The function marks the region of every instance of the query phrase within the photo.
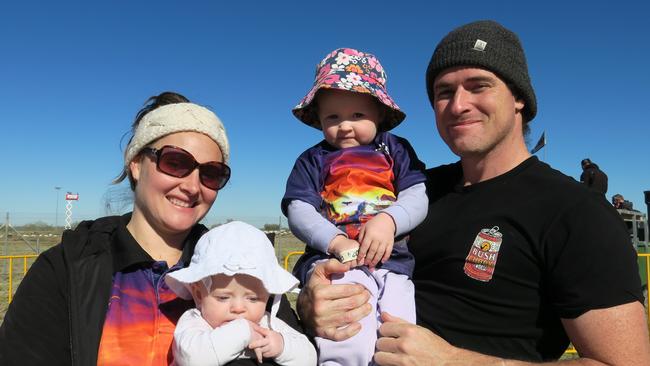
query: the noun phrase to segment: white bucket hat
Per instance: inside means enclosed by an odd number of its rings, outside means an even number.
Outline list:
[[[223,274],[231,277],[237,274],[244,274],[252,276],[260,280],[269,294],[283,294],[295,288],[299,282],[295,277],[281,267],[276,258],[272,244],[262,231],[246,223],[238,221],[233,221],[210,230],[200,238],[197,244],[189,266],[174,272],[169,273],[165,278],[167,284],[180,298],[191,299],[190,285],[212,275]]]

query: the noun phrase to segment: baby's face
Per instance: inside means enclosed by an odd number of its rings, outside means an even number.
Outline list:
[[[233,277],[220,274],[212,276],[212,286],[209,292],[202,283],[194,283],[192,289],[199,308],[204,319],[214,328],[233,320],[243,318],[258,323],[264,315],[267,301],[269,296],[260,280],[249,275],[237,274]]]
[[[382,113],[374,97],[365,93],[359,93],[335,89],[322,89],[317,96],[318,116],[326,141],[338,149],[370,144],[375,138]]]

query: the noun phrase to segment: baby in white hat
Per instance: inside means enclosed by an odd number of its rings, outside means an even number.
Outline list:
[[[251,225],[235,221],[217,227],[204,234],[197,243],[190,265],[166,276],[167,285],[181,298],[194,299],[196,307],[185,312],[179,320],[174,333],[173,356],[177,365],[222,365],[239,358],[273,359],[278,365],[316,365],[316,350],[306,337],[276,317],[281,295],[297,286],[299,281],[278,264],[272,245],[264,233]],[[273,305],[270,312],[266,312],[266,303],[273,294]]]

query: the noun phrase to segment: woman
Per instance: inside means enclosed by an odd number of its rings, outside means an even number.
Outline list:
[[[230,176],[228,141],[224,127],[216,115],[204,107],[191,103],[183,95],[167,92],[149,99],[148,103],[137,115],[132,128],[133,135],[126,149],[123,172],[116,182],[128,178],[134,194],[133,212],[123,216],[106,217],[81,223],[74,231],[65,231],[61,243],[39,256],[20,285],[0,327],[0,365],[60,364],[65,365],[167,365],[173,361],[170,349],[175,324],[182,313],[193,306],[193,302],[180,299],[165,285],[164,277],[168,273],[188,265],[197,240],[207,229],[198,223],[207,213]],[[283,309],[277,314],[290,324],[297,325],[297,320],[285,299]],[[251,360],[242,360],[235,364],[256,364]]]

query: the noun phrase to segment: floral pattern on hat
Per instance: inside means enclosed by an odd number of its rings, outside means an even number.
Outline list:
[[[331,88],[360,93],[367,93],[378,99],[386,108],[387,114],[385,120],[379,127],[379,131],[388,131],[395,127],[404,120],[405,115],[389,95],[386,89],[386,83],[387,77],[383,67],[374,55],[349,48],[340,48],[331,52],[317,65],[314,84],[308,93],[292,111],[297,118],[306,124],[320,130],[321,125],[309,108],[318,90],[326,88]]]

